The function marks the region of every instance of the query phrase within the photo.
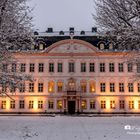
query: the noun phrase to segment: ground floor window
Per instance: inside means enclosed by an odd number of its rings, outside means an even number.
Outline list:
[[[91,100],[90,103],[90,109],[96,109],[96,101],[95,100]]]
[[[121,109],[125,109],[125,101],[124,100],[120,100],[119,103],[119,108]]]
[[[102,100],[101,103],[101,109],[106,109],[106,101]]]
[[[62,100],[58,100],[57,103],[57,109],[62,109]]]
[[[38,101],[38,109],[42,109],[43,107],[43,101]]]
[[[54,104],[53,100],[49,100],[48,103],[48,109],[53,109],[54,108]]]
[[[115,109],[115,101],[110,101],[110,107],[111,109]]]
[[[19,107],[20,109],[24,109],[24,102],[25,104],[24,100],[20,100],[19,103]]]
[[[129,109],[134,109],[134,101],[129,101]]]
[[[1,108],[2,109],[6,109],[6,101],[2,101]]]
[[[15,109],[15,101],[10,101],[10,107],[11,109]]]
[[[81,103],[81,107],[82,109],[86,109],[87,108],[87,104],[86,100],[83,100]]]
[[[138,102],[138,109],[140,109],[140,99]]]
[[[34,107],[34,101],[29,101],[29,109],[33,109]]]

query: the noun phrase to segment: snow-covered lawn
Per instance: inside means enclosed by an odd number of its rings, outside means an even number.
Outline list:
[[[32,117],[22,116],[0,116],[0,140],[139,140],[140,138],[140,117],[78,117],[64,116],[48,117],[30,116]],[[124,129],[125,125],[126,127],[128,128]]]

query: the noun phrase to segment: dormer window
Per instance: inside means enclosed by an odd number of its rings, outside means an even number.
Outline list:
[[[43,50],[44,46],[42,43],[39,45],[39,50]]]
[[[35,49],[35,45],[33,43],[31,46],[31,50],[34,50]]]
[[[112,50],[113,48],[113,44],[111,43],[109,43],[109,49]]]
[[[105,47],[104,43],[101,43],[100,46],[100,50],[103,50]]]
[[[81,35],[85,35],[85,31],[81,31],[80,35],[81,33]]]
[[[60,35],[64,35],[64,31],[60,31],[59,34]]]

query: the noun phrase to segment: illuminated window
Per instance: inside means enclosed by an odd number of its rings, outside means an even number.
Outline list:
[[[128,72],[133,72],[133,64],[132,63],[129,63],[127,64]]]
[[[115,92],[115,83],[110,83],[110,92]]]
[[[100,45],[100,49],[103,50],[104,48],[104,44],[102,42]]]
[[[134,109],[134,101],[129,101],[129,109]]]
[[[19,107],[20,109],[24,109],[25,105],[25,101],[24,100],[20,100],[19,103]]]
[[[43,44],[39,44],[39,50],[43,50],[44,49],[44,45]]]
[[[10,101],[10,107],[11,109],[15,109],[15,101]]]
[[[96,101],[95,100],[91,100],[90,103],[90,109],[96,109]]]
[[[95,92],[95,82],[90,82],[90,92],[93,93]]]
[[[100,92],[106,92],[106,84],[104,83],[100,83]]]
[[[118,66],[118,70],[119,72],[123,72],[124,70],[124,68],[123,63],[119,63]]]
[[[43,101],[38,101],[38,109],[42,109],[43,107]]]
[[[101,102],[101,109],[106,109],[106,101],[104,100],[102,101]]]
[[[6,109],[6,101],[2,101],[1,108],[2,109]]]
[[[138,109],[140,109],[140,99],[138,102]]]
[[[15,63],[13,63],[11,68],[11,72],[16,72],[17,66]]]
[[[54,63],[49,63],[49,72],[54,72]]]
[[[48,91],[49,93],[53,93],[54,91],[54,82],[52,81],[48,83]]]
[[[57,85],[57,90],[58,92],[62,92],[63,90],[63,82],[58,82]]]
[[[86,63],[81,63],[81,72],[86,72]]]
[[[119,83],[119,92],[124,92],[124,83]]]
[[[58,100],[57,103],[57,109],[62,109],[62,100]]]
[[[87,90],[87,83],[85,82],[81,82],[81,92],[86,92]]]
[[[51,100],[49,100],[48,103],[48,109],[53,109],[54,107],[54,102]]]
[[[111,43],[109,43],[109,49],[113,49],[113,44]]]
[[[110,101],[110,107],[111,109],[115,109],[115,101]]]
[[[43,88],[44,84],[42,83],[38,83],[38,92],[43,92]]]
[[[81,103],[81,109],[86,109],[87,105],[86,99],[85,101],[84,99]]]
[[[128,90],[129,92],[133,92],[134,89],[133,84],[134,83],[128,83]]]
[[[44,64],[43,63],[39,63],[38,66],[38,72],[44,72]]]
[[[26,64],[25,63],[21,63],[20,66],[20,72],[26,72]]]
[[[31,72],[35,72],[35,64],[34,63],[30,63],[30,66],[29,71]]]
[[[109,63],[109,72],[114,72],[115,71],[114,64],[115,63]]]
[[[34,107],[34,101],[29,101],[29,109],[33,109]]]
[[[20,83],[19,87],[19,91],[20,93],[24,93],[25,91],[25,83]]]
[[[58,66],[57,64],[58,67],[57,66],[58,71],[59,72],[63,72],[63,64],[62,63],[58,63]]]
[[[95,72],[95,64],[94,63],[90,63],[90,72]]]
[[[29,83],[29,92],[34,92],[34,83]]]
[[[100,72],[105,72],[105,63],[100,63]]]
[[[69,72],[75,72],[75,67],[74,62],[70,62],[69,65]]]
[[[124,100],[120,100],[119,103],[119,108],[121,109],[125,109],[125,101]]]
[[[140,92],[140,83],[137,84],[138,88],[138,92]]]

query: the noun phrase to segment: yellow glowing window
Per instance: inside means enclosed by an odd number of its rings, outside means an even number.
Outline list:
[[[49,82],[48,85],[48,91],[49,93],[53,93],[54,91],[54,82]]]
[[[81,103],[81,107],[82,109],[86,109],[87,105],[86,99],[85,101],[84,99]]]
[[[39,47],[40,50],[43,50],[44,46],[43,44],[40,44]]]
[[[81,90],[82,92],[86,92],[87,88],[87,86],[86,82],[81,82]]]
[[[58,101],[57,102],[57,109],[62,109],[62,101],[60,100]]]
[[[2,109],[6,109],[6,101],[2,101],[1,108]]]
[[[134,109],[134,101],[129,101],[129,109]]]
[[[115,101],[110,101],[110,107],[111,109],[115,109]]]
[[[58,92],[62,92],[63,90],[63,82],[58,82],[57,84],[57,88]]]
[[[90,92],[93,93],[95,92],[95,83],[94,82],[90,82]]]

